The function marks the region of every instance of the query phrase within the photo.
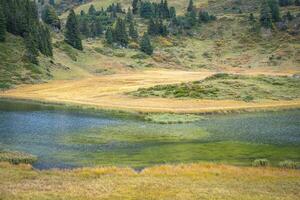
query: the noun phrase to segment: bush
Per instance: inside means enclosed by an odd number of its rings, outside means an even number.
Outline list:
[[[266,167],[270,165],[270,164],[269,160],[265,159],[257,159],[253,161],[252,166],[257,167]]]
[[[148,55],[144,53],[138,53],[130,57],[133,59],[147,59],[148,57]]]
[[[297,169],[298,167],[296,162],[289,160],[284,160],[286,161],[279,162],[279,167],[283,168],[292,169]]]

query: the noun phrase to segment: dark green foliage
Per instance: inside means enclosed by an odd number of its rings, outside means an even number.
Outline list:
[[[137,40],[139,36],[138,33],[137,28],[136,30],[135,26],[133,22],[131,22],[129,28],[129,35],[133,40]]]
[[[171,20],[172,19],[176,18],[176,11],[175,7],[170,7],[170,12],[169,10],[170,16]]]
[[[268,0],[268,3],[271,10],[272,19],[275,23],[276,22],[280,21],[280,16],[279,5],[277,0]]]
[[[43,21],[47,24],[51,25],[53,27],[60,29],[61,27],[60,20],[57,15],[55,10],[52,6],[46,5],[44,9],[43,8],[42,17]]]
[[[25,45],[26,49],[25,56],[28,60],[30,62],[37,65],[38,63],[38,58],[37,60],[38,52],[38,48],[34,35],[35,30],[32,30],[27,33],[26,34],[24,38],[25,40]]]
[[[133,0],[132,3],[132,10],[133,14],[138,14],[138,4],[139,0]]]
[[[129,8],[126,15],[126,20],[129,24],[130,23],[133,21],[133,15],[131,9]]]
[[[103,33],[103,27],[101,21],[97,20],[96,19],[92,25],[91,34],[92,37],[98,37],[102,35]]]
[[[115,27],[113,30],[113,37],[115,42],[125,47],[128,45],[128,36],[126,28],[125,20],[124,20],[120,18],[118,18],[116,22]]]
[[[79,26],[74,10],[72,9],[69,14],[66,25],[65,37],[65,41],[73,47],[79,50],[83,50],[81,39],[80,37]]]
[[[199,13],[199,22],[201,22],[206,23],[210,21],[213,17],[211,17],[207,11],[203,10],[202,9]]]
[[[295,0],[295,4],[296,6],[300,6],[300,0]]]
[[[289,6],[294,4],[294,0],[279,0],[279,5],[282,6]]]
[[[53,6],[55,6],[55,0],[49,0],[49,4]]]
[[[190,12],[194,10],[195,9],[194,5],[193,0],[189,0],[189,3],[187,8],[187,12]]]
[[[40,52],[45,55],[48,56],[53,56],[51,41],[50,31],[49,31],[48,27],[42,24],[41,23],[39,30],[39,34],[38,34],[40,38],[39,39],[40,42],[38,43]]]
[[[264,0],[261,7],[260,20],[261,25],[266,28],[272,28],[273,24],[272,26],[272,19],[271,10],[269,6],[269,5],[266,0]]]
[[[6,33],[6,20],[4,14],[4,12],[1,5],[0,6],[0,42],[1,42],[5,41]]]
[[[93,4],[89,7],[88,14],[91,15],[95,15],[97,11],[96,10]]]
[[[3,9],[3,12],[0,12],[5,15],[6,21],[6,30],[12,34],[21,36],[25,38],[26,50],[25,56],[31,63],[38,64],[37,58],[39,51],[43,54],[47,56],[52,56],[52,50],[51,37],[49,31],[39,20],[37,7],[35,1],[23,0],[2,0],[0,5]]]
[[[142,38],[140,44],[140,50],[145,53],[149,55],[152,55],[153,53],[153,49],[152,45],[150,41],[150,39],[147,33],[145,33]]]
[[[158,19],[154,21],[153,19],[150,19],[148,27],[148,34],[154,36],[156,35],[167,36],[168,34],[167,26],[165,25],[164,24],[162,20],[158,20]]]
[[[249,21],[254,22],[255,21],[255,17],[254,17],[253,13],[250,13],[249,17]]]
[[[289,10],[284,17],[285,18],[289,21],[291,21],[295,18],[294,17]]]
[[[107,31],[106,29],[105,37],[106,41],[108,44],[112,44],[114,40],[113,37],[113,32],[111,27],[108,27]]]

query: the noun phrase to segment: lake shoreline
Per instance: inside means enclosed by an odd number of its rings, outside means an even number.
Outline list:
[[[253,113],[260,112],[272,112],[294,110],[300,110],[300,103],[296,103],[292,102],[289,104],[285,104],[280,106],[276,105],[263,106],[251,107],[235,108],[229,109],[219,108],[212,111],[208,111],[204,110],[200,112],[184,112],[180,113],[172,112],[145,112],[123,109],[103,108],[96,105],[83,104],[79,103],[75,103],[60,101],[36,100],[37,99],[24,98],[4,97],[0,95],[0,101],[14,103],[12,102],[21,103],[25,103],[43,106],[53,106],[59,109],[68,111],[73,112],[79,112],[85,114],[108,114],[106,115],[117,117],[117,116],[121,117],[138,118],[142,119],[149,114],[165,114],[165,113],[181,115],[187,114],[204,115],[210,115],[219,114],[223,115],[232,114]]]

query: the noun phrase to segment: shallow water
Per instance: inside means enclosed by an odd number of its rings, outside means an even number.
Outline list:
[[[141,120],[113,117],[107,114],[93,115],[54,109],[54,107],[20,103],[11,103],[0,101],[0,150],[13,150],[26,152],[38,156],[38,161],[33,166],[40,169],[51,168],[62,168],[84,166],[106,165],[129,166],[139,168],[155,164],[170,163],[207,162],[218,162],[242,165],[249,165],[255,158],[266,158],[275,164],[283,160],[291,160],[300,161],[300,110],[258,113],[219,115],[208,115],[206,120],[198,122],[186,124],[163,125],[146,122]]]

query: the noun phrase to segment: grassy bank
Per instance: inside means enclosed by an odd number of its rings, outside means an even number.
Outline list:
[[[20,163],[27,164],[32,164],[37,161],[37,157],[33,156],[33,155],[21,152],[9,151],[0,151],[0,162],[8,162],[12,164],[22,164]]]
[[[69,170],[57,170],[37,171],[26,165],[13,166],[5,163],[0,163],[0,199],[6,200],[15,199],[79,199],[83,200],[92,199],[111,200],[124,199],[141,199],[145,200],[156,199],[171,199],[176,200],[183,199],[187,200],[202,199],[227,199],[234,200],[249,199],[262,200],[286,199],[293,200],[299,198],[300,170],[292,170],[268,168],[247,168],[222,165],[204,164],[176,165],[178,166],[164,165],[145,169],[139,173],[127,168],[117,168],[113,167],[103,168],[89,168]]]
[[[300,78],[277,76],[279,77],[265,76],[251,76],[227,74],[217,74],[200,81],[170,85],[160,85],[144,89],[140,89],[136,92],[130,93],[139,97],[147,97],[156,96],[166,98],[191,98],[198,99],[221,100],[233,100],[251,102],[249,101],[274,100],[292,100],[300,97]]]

